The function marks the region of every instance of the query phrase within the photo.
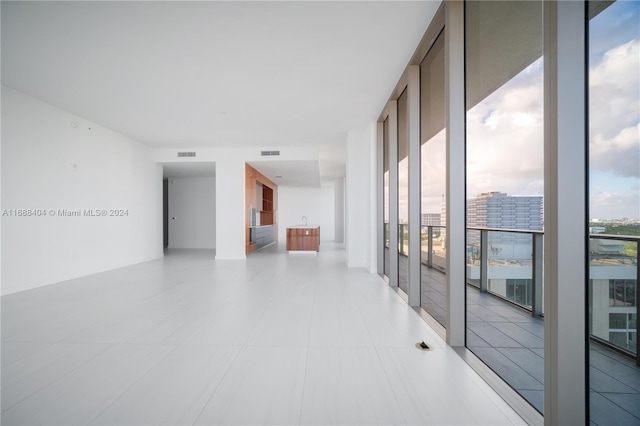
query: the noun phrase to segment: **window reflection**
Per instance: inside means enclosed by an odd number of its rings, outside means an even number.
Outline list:
[[[398,286],[406,293],[408,293],[408,269],[409,247],[409,170],[408,166],[409,160],[408,155],[409,141],[408,92],[406,88],[399,98],[397,103],[398,109]]]
[[[383,252],[383,274],[388,277],[390,272],[389,245],[390,238],[389,221],[390,214],[389,205],[389,184],[390,186],[389,176],[390,172],[389,167],[389,127],[388,118],[383,121],[383,217],[383,237],[384,241]]]
[[[609,2],[589,1],[589,71],[588,75],[589,129],[589,257],[589,279],[588,283],[589,317],[588,329],[589,339],[590,421],[594,424],[640,424],[640,411],[637,403],[640,399],[640,361],[638,355],[637,319],[638,315],[638,248],[640,238],[640,3],[623,1]]]
[[[446,243],[446,205],[445,201],[446,185],[446,140],[445,117],[445,66],[444,49],[445,35],[442,31],[420,65],[421,95],[421,253],[421,307],[425,310],[441,324],[446,327]]]
[[[542,46],[542,1],[506,2],[468,2],[465,6],[466,104],[467,242],[467,347],[539,411],[543,412],[544,328],[542,317],[531,309],[535,295],[534,266],[539,259],[534,259],[533,241],[542,230],[543,180],[543,69]]]

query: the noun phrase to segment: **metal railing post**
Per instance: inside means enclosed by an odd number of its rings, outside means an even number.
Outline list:
[[[428,229],[428,249],[427,264],[428,268],[432,268],[433,262],[433,226],[428,226],[427,231]]]
[[[481,230],[480,233],[480,292],[487,292],[488,286],[488,230]]]
[[[533,233],[532,236],[532,296],[531,300],[532,312],[532,317],[540,317],[543,313],[542,305],[543,301],[543,234]]]

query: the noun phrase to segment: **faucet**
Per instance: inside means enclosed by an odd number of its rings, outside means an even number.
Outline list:
[[[304,221],[304,225],[307,226],[307,218],[306,216],[302,216],[302,220]]]

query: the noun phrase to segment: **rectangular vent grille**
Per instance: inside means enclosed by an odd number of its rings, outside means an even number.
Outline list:
[[[261,151],[261,156],[278,156],[280,155],[280,151]]]
[[[177,155],[179,157],[196,157],[196,152],[178,152]]]

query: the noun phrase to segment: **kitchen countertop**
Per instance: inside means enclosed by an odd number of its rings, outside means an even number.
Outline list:
[[[319,225],[312,225],[314,224],[306,225],[301,224],[299,225],[291,225],[287,226],[287,229],[312,229],[319,228]]]

